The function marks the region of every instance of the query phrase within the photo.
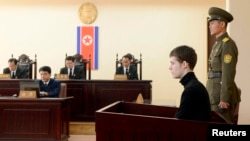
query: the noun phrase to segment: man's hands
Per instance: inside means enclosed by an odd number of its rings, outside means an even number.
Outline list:
[[[222,101],[218,104],[219,108],[224,109],[228,109],[230,105],[228,102],[224,102]]]
[[[40,94],[40,96],[48,96],[48,93],[43,91],[41,91]]]

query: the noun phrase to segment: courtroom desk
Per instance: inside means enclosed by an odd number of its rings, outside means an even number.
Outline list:
[[[12,96],[14,94],[18,94],[19,92],[19,82],[21,81],[30,82],[35,80],[25,79],[11,79],[9,80],[0,80],[0,96]]]
[[[13,140],[18,141],[68,141],[69,135],[69,104],[72,97],[64,98],[37,98],[33,99],[12,97],[2,96],[0,98],[0,140],[7,141]]]
[[[61,83],[67,83],[67,96],[73,96],[72,102],[70,104],[70,111],[71,121],[94,121],[95,117],[95,111],[112,103],[116,101],[121,101],[121,100],[130,102],[135,101],[139,93],[141,93],[144,99],[152,100],[152,92],[151,80],[124,80],[126,81],[120,80],[60,80]],[[14,93],[18,94],[19,90],[19,81],[35,81],[33,80],[0,80],[0,95],[6,96],[10,96],[14,94]]]
[[[124,80],[126,81],[118,80],[62,80],[61,83],[67,83],[67,96],[73,96],[74,98],[71,104],[71,121],[94,121],[95,117],[95,111],[112,103],[116,101],[120,101],[121,100],[130,102],[135,101],[139,93],[142,93],[143,98],[151,100],[152,96],[151,95],[152,88],[151,84],[152,80]]]

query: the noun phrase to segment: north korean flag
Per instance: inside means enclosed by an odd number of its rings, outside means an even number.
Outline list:
[[[94,70],[98,69],[98,27],[96,26],[78,26],[77,29],[77,53],[82,54],[84,58],[88,60],[90,57],[91,61],[91,69]]]

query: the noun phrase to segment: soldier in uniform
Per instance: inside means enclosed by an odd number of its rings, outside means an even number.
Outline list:
[[[228,12],[220,8],[215,7],[211,7],[208,12],[210,16],[209,21],[208,19],[209,24],[210,34],[216,36],[216,41],[212,49],[209,59],[209,67],[208,78],[207,82],[206,87],[208,91],[210,99],[211,109],[220,113],[226,119],[228,123],[233,124],[234,122],[234,114],[236,106],[240,101],[240,98],[238,93],[238,89],[234,80],[236,72],[236,66],[238,58],[238,50],[236,44],[232,38],[230,38],[227,32],[227,25],[233,20],[233,16]]]

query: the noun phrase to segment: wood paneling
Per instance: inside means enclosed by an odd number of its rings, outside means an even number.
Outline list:
[[[130,102],[135,101],[139,93],[141,93],[144,99],[147,99],[147,101],[151,101],[152,97],[151,90],[152,92],[151,80],[128,80],[124,81],[116,80],[61,80],[61,83],[67,83],[67,96],[71,96],[74,97],[70,105],[70,111],[71,121],[94,121],[95,117],[95,111],[112,103],[116,101],[120,101],[121,100]],[[3,96],[11,96],[19,93],[19,81],[35,81],[33,80],[0,80],[0,94]]]
[[[27,99],[23,99],[14,97],[2,96],[0,99],[0,140],[8,140],[27,141],[31,140],[48,141],[67,141],[69,137],[69,103],[71,98],[47,98]]]

